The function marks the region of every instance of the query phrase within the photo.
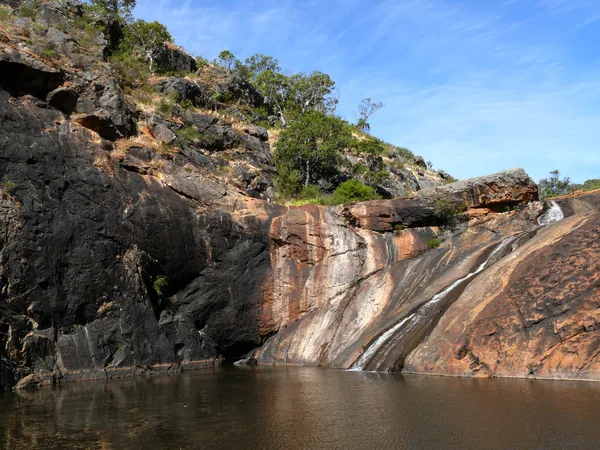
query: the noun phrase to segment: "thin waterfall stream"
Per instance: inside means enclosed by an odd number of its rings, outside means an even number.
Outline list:
[[[564,214],[559,204],[555,201],[550,201],[550,206],[545,213],[538,218],[537,223],[542,226],[548,225],[548,224],[559,221],[564,219]]]
[[[496,262],[505,255],[504,251],[516,241],[519,235],[515,235],[504,239],[490,254],[483,263],[478,266],[476,270],[457,280],[419,307],[417,311],[402,319],[382,334],[374,342],[368,346],[360,357],[349,370],[358,371],[392,371],[399,368],[396,355],[406,356],[406,352],[412,350],[411,345],[415,338],[426,334],[429,327],[436,324],[433,319],[436,315],[436,307],[441,306],[444,310],[448,305],[440,305],[457,288],[471,279]],[[512,251],[511,247],[508,252]]]

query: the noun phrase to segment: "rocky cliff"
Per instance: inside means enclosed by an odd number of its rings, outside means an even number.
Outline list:
[[[273,204],[270,136],[265,128],[224,119],[200,73],[185,77],[160,77],[153,86],[152,97],[176,99],[167,118],[127,95],[103,57],[114,46],[115,26],[107,22],[97,24],[103,32],[83,51],[83,36],[65,34],[54,26],[64,17],[81,17],[80,5],[66,1],[62,6],[45,5],[41,12],[45,42],[59,40],[58,55],[48,60],[23,33],[31,19],[13,19],[0,34],[0,387],[9,388],[23,378],[22,385],[180,370],[234,360],[249,355],[264,363],[297,363],[342,368],[472,376],[526,376],[599,380],[597,335],[599,294],[598,193],[555,201],[564,220],[541,226],[537,221],[552,205],[537,201],[537,185],[520,169],[446,185],[415,168],[413,196],[331,207],[316,206],[286,207]],[[172,45],[161,56],[158,63],[184,71],[196,70],[195,61]],[[242,83],[229,79],[215,84],[243,102],[264,102]]]

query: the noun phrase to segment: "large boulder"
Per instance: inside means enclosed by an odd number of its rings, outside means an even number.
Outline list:
[[[167,95],[174,94],[178,104],[184,100],[190,101],[194,106],[201,107],[211,106],[211,102],[207,92],[206,87],[202,85],[183,78],[175,77],[169,77],[155,84],[155,89],[159,92]]]
[[[196,59],[180,48],[172,44],[167,43],[157,56],[155,61],[157,66],[160,70],[174,72],[184,72],[188,73],[195,72],[198,68]]]
[[[438,225],[444,222],[448,216],[472,208],[483,208],[503,210],[507,207],[526,203],[538,199],[537,184],[521,169],[511,169],[492,175],[469,179],[433,188],[421,190],[414,197],[367,202],[349,205],[344,209],[344,214],[351,223],[364,228],[382,232],[391,231],[398,225],[411,227],[420,226]]]
[[[216,86],[216,91],[222,99],[228,102],[232,100],[241,105],[248,105],[254,107],[261,107],[266,108],[271,113],[271,107],[257,88],[246,79],[238,74],[234,74],[229,76],[226,81]]]
[[[65,81],[65,76],[63,72],[34,57],[28,53],[16,49],[6,44],[0,43],[0,88],[5,90],[15,96],[20,96],[29,94],[44,100],[49,93],[60,86]]]
[[[120,89],[116,80],[112,78],[104,78],[91,83],[83,94],[78,98],[76,111],[82,115],[76,120],[79,124],[96,132],[103,138],[112,140],[137,134],[137,117],[134,105],[128,102]]]

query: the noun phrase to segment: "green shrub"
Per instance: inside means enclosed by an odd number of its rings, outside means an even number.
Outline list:
[[[438,196],[434,201],[433,206],[435,215],[439,218],[446,222],[448,222],[460,215],[465,210],[465,206],[462,203],[458,202],[452,198],[442,196]]]
[[[166,278],[167,277],[159,277],[154,281],[153,285],[154,291],[155,291],[157,295],[162,297],[164,293],[164,291],[168,286],[168,282]]]
[[[11,15],[8,10],[7,11],[4,7],[0,6],[0,21],[3,21],[8,19]]]
[[[320,197],[321,191],[319,186],[317,185],[312,185],[311,184],[303,186],[299,194],[298,198],[303,200],[312,198],[316,198]]]
[[[118,52],[110,56],[109,60],[112,64],[116,73],[116,77],[120,80],[123,85],[130,88],[145,84],[150,75],[150,71],[145,63],[144,63],[133,55],[122,52]]]
[[[185,110],[188,110],[194,108],[194,106],[191,100],[187,99],[183,99],[180,104],[181,108]]]
[[[275,180],[277,195],[280,200],[288,199],[293,197],[298,193],[301,188],[300,181],[300,174],[297,170],[291,169],[286,165],[280,165],[278,168]]]
[[[161,114],[166,117],[171,117],[174,113],[175,108],[177,104],[176,100],[178,95],[175,93],[171,93],[161,98],[157,107],[157,111]]]
[[[429,249],[434,249],[440,246],[441,244],[440,240],[438,238],[434,238],[432,239],[427,241],[426,244]]]
[[[198,141],[202,136],[197,130],[194,126],[186,126],[176,132],[176,143],[180,146],[184,146]]]
[[[15,183],[11,181],[5,181],[2,185],[0,191],[3,197],[7,196],[12,194],[16,188],[17,187]]]
[[[404,224],[397,224],[395,225],[394,226],[394,233],[398,235],[402,232],[401,231],[405,230],[408,227]]]
[[[373,200],[381,198],[372,187],[366,185],[357,180],[348,180],[338,186],[333,195],[333,198],[336,204],[348,203],[352,202]]]
[[[23,3],[19,8],[17,12],[17,14],[21,17],[25,17],[33,19],[37,16],[37,6],[31,3]]]

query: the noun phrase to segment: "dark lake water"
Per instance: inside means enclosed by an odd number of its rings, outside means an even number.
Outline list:
[[[600,384],[592,383],[489,379],[480,380],[388,375],[304,368],[269,368],[252,369],[227,368],[201,371],[176,376],[78,383],[31,392],[0,394],[0,436],[3,449],[36,448],[123,448],[166,449],[189,448],[263,449],[303,449],[336,448],[350,449],[421,448],[600,448]]]

